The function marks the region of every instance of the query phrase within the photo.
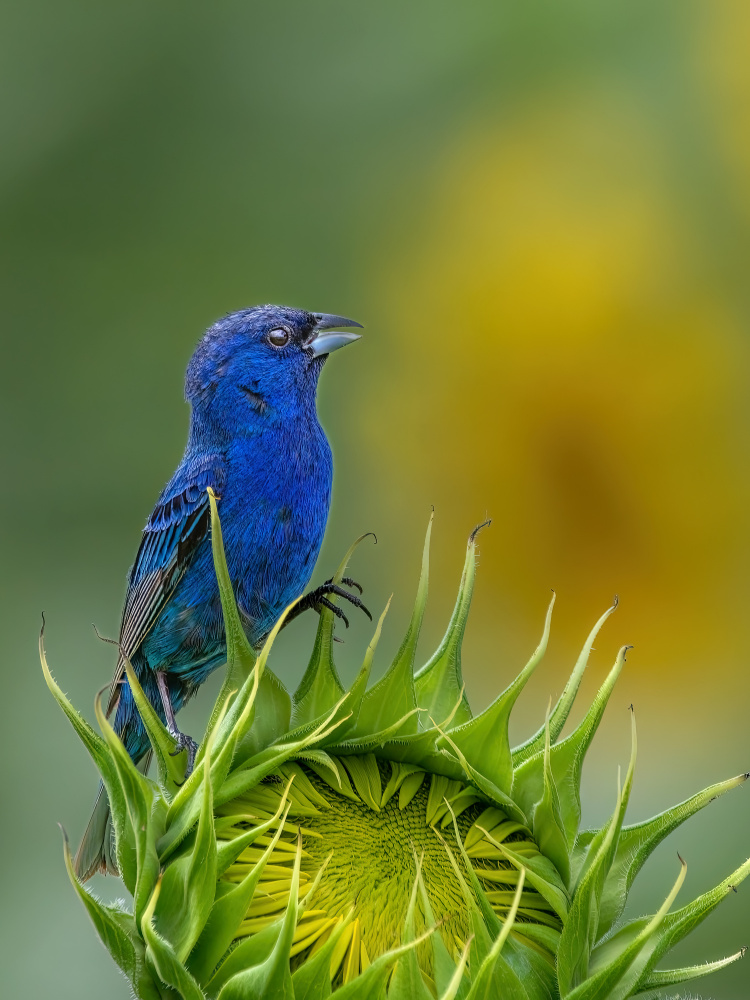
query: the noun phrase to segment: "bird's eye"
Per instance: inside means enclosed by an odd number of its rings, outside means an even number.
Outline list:
[[[289,341],[290,337],[289,333],[284,328],[277,328],[269,331],[267,338],[270,344],[275,347],[285,347]]]

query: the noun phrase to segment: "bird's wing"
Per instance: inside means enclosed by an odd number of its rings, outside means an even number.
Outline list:
[[[135,562],[130,572],[120,635],[120,653],[108,705],[108,715],[116,708],[119,696],[119,685],[124,673],[123,655],[132,657],[154,625],[209,529],[210,511],[206,489],[209,485],[220,492],[223,481],[223,468],[219,456],[203,456],[201,460],[179,470],[164,490],[145,527]]]

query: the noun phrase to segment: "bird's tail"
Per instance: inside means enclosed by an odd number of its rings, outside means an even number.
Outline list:
[[[104,785],[100,782],[96,802],[90,819],[79,846],[74,861],[74,868],[76,875],[81,882],[85,882],[96,873],[119,875],[115,852],[115,838],[108,796]],[[139,771],[145,775],[150,764],[151,752],[148,752],[137,765]]]
[[[93,812],[82,839],[74,860],[74,869],[79,880],[84,883],[95,873],[119,874],[114,854],[114,834],[108,796],[101,781]]]

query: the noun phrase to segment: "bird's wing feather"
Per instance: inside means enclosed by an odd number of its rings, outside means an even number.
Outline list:
[[[198,463],[183,464],[162,493],[145,527],[135,562],[130,573],[120,635],[121,652],[113,681],[108,707],[108,715],[115,709],[119,695],[119,683],[124,674],[123,654],[131,658],[153,627],[191,561],[197,548],[208,532],[210,513],[206,488],[210,486],[220,491],[223,480],[223,468],[220,456],[203,456]]]

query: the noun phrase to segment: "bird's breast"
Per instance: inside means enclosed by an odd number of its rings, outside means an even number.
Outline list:
[[[332,477],[331,453],[326,438],[320,433],[266,436],[235,450],[228,461],[226,480],[219,507],[228,566],[239,603],[251,617],[274,620],[287,604],[302,593],[310,577],[322,543],[330,504]]]

